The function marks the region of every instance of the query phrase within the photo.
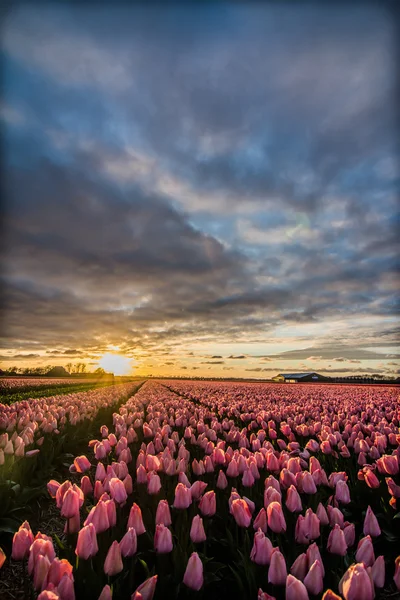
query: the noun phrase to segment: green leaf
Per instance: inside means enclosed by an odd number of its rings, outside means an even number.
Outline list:
[[[9,533],[14,534],[19,528],[20,523],[17,520],[9,518],[1,518],[0,521],[0,532]]]
[[[66,548],[60,539],[57,535],[58,534],[53,534],[53,536],[59,548],[63,550]]]
[[[142,565],[145,570],[146,574],[146,578],[148,578],[150,576],[150,572],[147,564],[143,559],[139,559],[139,561]]]
[[[398,519],[400,519],[400,512],[398,512],[393,518],[393,520]]]

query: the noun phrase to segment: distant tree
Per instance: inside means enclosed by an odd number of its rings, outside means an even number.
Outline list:
[[[85,364],[87,363],[81,363],[81,372],[84,373],[86,372],[87,365]]]
[[[72,371],[73,366],[71,362],[70,362],[66,364],[66,369],[70,374]]]
[[[99,375],[105,375],[106,373],[106,372],[103,368],[99,367],[94,371],[94,374]]]

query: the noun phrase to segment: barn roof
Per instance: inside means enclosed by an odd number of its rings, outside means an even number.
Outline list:
[[[286,374],[282,373],[278,375],[280,375],[286,378],[299,378],[311,375],[317,375],[317,373],[313,372],[307,372],[303,373],[294,373]]]

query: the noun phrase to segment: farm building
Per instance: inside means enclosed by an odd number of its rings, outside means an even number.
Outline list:
[[[272,379],[273,381],[278,382],[285,382],[289,383],[306,382],[329,381],[330,378],[320,375],[314,372],[307,372],[305,373],[299,373],[279,374]]]

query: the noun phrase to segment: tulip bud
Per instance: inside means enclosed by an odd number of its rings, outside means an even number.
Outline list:
[[[202,518],[198,515],[193,517],[190,533],[190,537],[193,543],[200,543],[206,541],[206,536],[205,532]]]
[[[309,598],[306,586],[298,579],[292,575],[288,574],[286,580],[286,591],[285,600],[309,600]]]
[[[87,560],[91,557],[97,554],[98,548],[96,530],[93,524],[90,523],[79,531],[75,553],[81,558]]]
[[[235,499],[232,503],[231,508],[233,516],[237,524],[241,527],[247,528],[250,524],[251,520],[251,513],[248,505],[245,500],[241,499]]]
[[[286,580],[287,576],[287,571],[285,559],[283,555],[277,547],[272,551],[268,573],[268,581],[274,585],[285,585]]]
[[[342,555],[340,556],[345,556],[347,552],[347,545],[343,530],[342,531],[337,523],[330,533],[328,538],[327,547],[328,552],[335,554]]]
[[[259,565],[266,565],[270,564],[271,556],[273,548],[271,541],[266,537],[263,531],[260,529],[254,534],[254,540],[252,549],[250,555],[252,561]]]
[[[381,530],[377,519],[371,508],[368,506],[364,521],[363,530],[364,535],[369,535],[373,537],[377,537],[381,534]]]
[[[111,545],[108,551],[104,564],[104,571],[107,576],[112,576],[117,574],[123,570],[123,566],[120,547],[117,541],[114,541]]]
[[[143,523],[142,514],[140,507],[135,503],[131,506],[128,522],[128,528],[132,526],[135,530],[137,535],[140,535],[146,532],[145,527]]]
[[[152,600],[154,595],[158,576],[154,574],[154,576],[144,581],[136,590],[131,596],[131,600]]]
[[[362,598],[362,600],[374,600],[375,594],[372,580],[366,569],[365,565],[362,563],[358,563],[350,566],[343,576],[339,583],[339,590],[346,600],[357,600]]]
[[[315,560],[304,579],[304,584],[310,594],[315,595],[320,594],[323,590],[323,574],[320,560]]]
[[[133,527],[129,527],[128,530],[123,537],[119,544],[122,556],[127,557],[132,556],[136,553],[137,549],[137,537],[135,529]]]
[[[111,589],[109,585],[105,585],[98,599],[99,600],[112,600],[112,593]]]
[[[183,580],[183,583],[188,587],[196,591],[199,591],[203,585],[203,565],[197,553],[195,552],[191,554],[191,555],[188,561]]]

